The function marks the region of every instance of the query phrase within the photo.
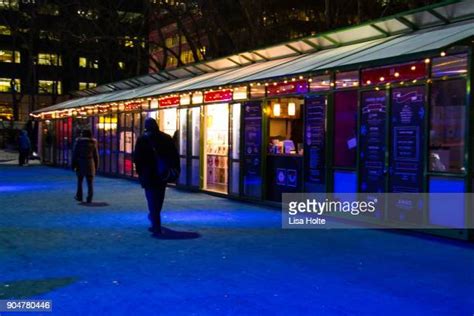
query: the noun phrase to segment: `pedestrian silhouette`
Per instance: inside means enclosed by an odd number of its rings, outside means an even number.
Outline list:
[[[99,161],[97,145],[97,140],[93,138],[90,129],[82,130],[82,137],[78,137],[75,142],[73,149],[72,168],[76,173],[77,177],[77,192],[75,198],[78,201],[82,202],[83,198],[83,193],[82,186],[84,178],[86,178],[87,186],[88,188],[87,203],[91,203],[93,196],[93,181],[98,167]]]
[[[28,165],[29,160],[29,156],[31,149],[31,143],[26,130],[21,130],[18,142],[19,158],[19,166]]]
[[[180,171],[179,156],[175,145],[172,138],[167,134],[160,131],[155,119],[148,117],[145,121],[145,132],[137,140],[133,157],[134,161],[141,185],[144,188],[148,206],[149,213],[148,217],[151,223],[151,227],[149,229],[154,235],[158,235],[162,234],[161,223],[161,212],[165,196],[166,188],[167,183],[174,182],[178,179]]]

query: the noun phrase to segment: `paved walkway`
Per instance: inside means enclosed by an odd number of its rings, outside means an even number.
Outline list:
[[[53,300],[54,314],[63,315],[229,315],[290,315],[474,315],[474,248],[466,243],[416,235],[370,230],[281,230],[279,211],[196,193],[186,193],[169,189],[164,212],[164,225],[176,231],[197,232],[200,238],[190,239],[160,240],[151,238],[148,232],[143,193],[136,182],[125,180],[100,177],[96,180],[98,205],[91,207],[79,205],[74,201],[74,175],[71,171],[37,166],[23,168],[0,164],[0,298],[36,298]]]

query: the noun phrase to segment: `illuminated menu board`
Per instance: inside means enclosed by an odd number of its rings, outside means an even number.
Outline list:
[[[423,123],[425,115],[424,106],[424,87],[407,87],[393,90],[392,97],[392,143],[390,164],[391,168],[390,177],[390,192],[420,192],[422,188],[422,182],[423,166],[422,162],[423,140],[424,136],[423,129]]]
[[[244,160],[244,194],[248,196],[260,197],[262,179],[261,174],[261,157],[262,135],[262,107],[260,102],[246,102],[244,105],[244,154],[243,156]]]
[[[326,96],[312,96],[305,98],[305,146],[306,160],[305,158],[306,181],[310,183],[319,184],[325,184],[325,120]]]
[[[360,180],[360,192],[369,192],[373,193],[385,191],[385,162],[386,140],[386,91],[369,91],[362,94],[361,104],[360,127],[360,158],[359,156],[360,168],[359,174]]]

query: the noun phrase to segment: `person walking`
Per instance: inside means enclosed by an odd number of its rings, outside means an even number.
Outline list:
[[[160,131],[156,121],[152,118],[145,119],[145,132],[137,139],[133,158],[139,178],[140,184],[144,189],[149,212],[148,218],[151,223],[149,231],[158,236],[162,233],[161,224],[161,212],[164,202],[167,183],[174,182],[178,179],[180,171],[179,157],[177,149],[171,136]]]
[[[19,165],[21,166],[26,165],[27,167],[29,160],[29,156],[31,149],[31,142],[28,136],[28,134],[26,130],[22,130],[20,133],[18,144],[19,154]]]
[[[77,138],[73,147],[72,168],[76,173],[77,177],[77,192],[75,196],[75,200],[82,202],[83,200],[83,193],[82,186],[84,178],[86,179],[88,190],[87,199],[87,203],[91,203],[93,196],[93,181],[98,168],[99,160],[97,145],[97,140],[93,138],[90,129],[82,130],[82,136]]]

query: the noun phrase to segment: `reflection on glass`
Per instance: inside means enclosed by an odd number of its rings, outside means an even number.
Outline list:
[[[239,159],[240,147],[240,121],[241,109],[241,105],[242,104],[238,103],[232,105],[232,158],[235,159]]]
[[[467,73],[468,63],[467,54],[459,54],[457,55],[452,55],[443,57],[435,58],[433,59],[432,68],[432,77],[455,76],[465,74]]]
[[[430,145],[429,162],[431,171],[442,172],[451,172],[458,173],[464,171],[464,141],[466,102],[466,81],[463,79],[435,82],[432,84],[431,104],[430,131]]]
[[[179,151],[180,155],[186,155],[187,134],[187,109],[180,109],[180,118],[179,139]]]
[[[159,124],[160,130],[169,135],[173,137],[175,132],[177,128],[177,109],[175,108],[170,108],[168,109],[164,109],[159,111]]]
[[[331,87],[330,83],[331,85],[330,75],[320,75],[322,76],[317,76],[310,79],[310,91],[322,91],[329,90]]]
[[[343,88],[357,87],[359,84],[359,72],[357,71],[352,71],[348,72],[344,72],[338,73],[336,75],[336,89]]]
[[[191,117],[192,123],[191,121],[192,135],[192,156],[199,156],[200,154],[200,108],[198,107],[193,107],[195,108],[191,108]]]

